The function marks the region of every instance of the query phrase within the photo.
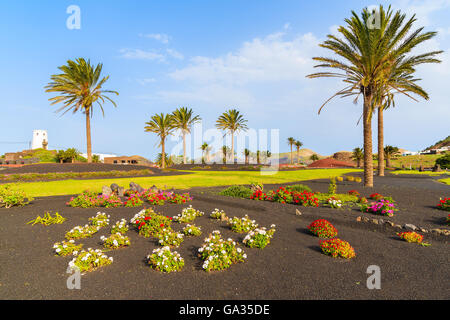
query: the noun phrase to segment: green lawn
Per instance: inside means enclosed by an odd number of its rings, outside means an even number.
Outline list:
[[[447,179],[443,179],[439,180],[439,181],[448,185],[450,185],[450,178],[445,178]]]
[[[360,169],[313,169],[311,170],[281,171],[271,175],[263,175],[257,171],[195,171],[191,174],[184,175],[145,177],[107,179],[77,180],[67,180],[43,182],[18,183],[14,184],[15,188],[21,189],[28,195],[33,197],[78,194],[86,190],[101,191],[102,186],[114,183],[127,188],[131,180],[145,188],[155,185],[161,188],[165,188],[188,189],[194,187],[201,187],[222,186],[238,184],[248,184],[254,182],[260,182],[264,184],[269,184],[284,183],[316,179],[328,178],[332,176],[339,176],[347,173],[360,172]]]
[[[395,175],[402,174],[409,174],[428,175],[433,176],[446,175],[450,175],[450,172],[446,171],[447,172],[437,172],[425,171],[421,172],[416,170],[399,170],[397,171],[392,171],[391,173]]]

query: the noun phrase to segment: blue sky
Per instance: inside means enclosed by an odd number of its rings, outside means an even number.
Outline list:
[[[2,89],[0,154],[28,148],[33,129],[48,129],[50,149],[74,147],[85,152],[85,122],[82,114],[67,114],[62,117],[54,112],[58,107],[49,105],[50,95],[43,90],[50,78],[69,59],[84,57],[95,63],[103,63],[103,73],[111,77],[104,88],[118,91],[117,109],[107,103],[105,119],[97,112],[92,121],[93,152],[129,155],[137,154],[153,159],[158,152],[156,137],[142,128],[154,113],[170,112],[179,106],[190,106],[203,118],[203,129],[212,128],[218,116],[227,109],[238,108],[249,121],[248,126],[255,129],[280,129],[280,151],[289,151],[286,139],[291,136],[303,142],[305,147],[325,155],[362,146],[362,126],[356,124],[360,116],[361,105],[353,105],[351,99],[334,99],[319,116],[316,111],[324,101],[343,85],[337,80],[306,79],[314,64],[310,57],[327,54],[317,46],[354,10],[358,12],[365,6],[380,3],[365,1],[266,1],[257,0],[235,1],[179,1],[47,0],[43,1],[5,0],[0,3],[0,34],[3,45],[0,55],[2,73],[0,84]],[[420,150],[449,135],[450,115],[448,97],[450,78],[449,50],[450,46],[450,0],[420,1],[400,0],[391,2],[381,1],[409,14],[416,13],[419,19],[415,26],[438,31],[440,35],[418,50],[444,49],[440,66],[419,67],[418,74],[432,99],[418,102],[399,97],[396,108],[385,113],[385,143],[415,151]],[[73,4],[81,8],[81,30],[70,30],[66,27],[67,7]],[[376,143],[376,132],[374,123],[374,143]],[[170,141],[168,150],[176,144]]]

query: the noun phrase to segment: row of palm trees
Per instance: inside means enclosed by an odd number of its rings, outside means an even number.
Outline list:
[[[293,162],[293,146],[295,146],[297,150],[297,163],[299,163],[300,156],[299,153],[300,149],[303,145],[303,143],[298,140],[294,139],[293,137],[289,137],[287,140],[291,150],[290,153],[290,163],[292,166]]]
[[[383,149],[380,155],[380,151],[377,156],[378,156],[378,162],[383,162],[385,159],[386,167],[389,168],[390,166],[390,160],[393,156],[398,154],[399,152],[399,148],[388,145],[383,148]],[[364,152],[362,148],[356,147],[358,148],[353,149],[352,155],[352,159],[357,162],[357,167],[360,168],[361,166],[361,162],[364,158]]]
[[[181,130],[183,138],[183,162],[187,164],[186,147],[186,135],[190,134],[192,126],[202,120],[198,115],[194,115],[193,110],[185,107],[180,107],[170,114],[166,114],[162,113],[153,115],[150,120],[151,121],[146,122],[145,131],[157,134],[160,139],[160,144],[162,151],[161,167],[165,169],[166,163],[165,142],[167,137],[172,134],[174,130]],[[247,121],[237,109],[230,109],[220,115],[216,122],[216,127],[221,130],[225,131],[225,135],[230,133],[231,137],[231,149],[229,153],[226,145],[223,149],[224,157],[230,156],[234,159],[234,135],[239,132],[248,130]],[[206,142],[202,144],[201,148],[204,153],[209,152],[209,146]],[[203,163],[204,161],[204,157],[202,157]]]
[[[331,68],[332,71],[319,72],[308,75],[309,78],[328,77],[339,78],[345,83],[345,87],[330,98],[319,108],[319,115],[321,110],[329,101],[338,96],[343,97],[355,96],[354,103],[362,96],[363,102],[362,116],[363,120],[364,170],[364,186],[373,187],[372,129],[372,114],[378,112],[378,172],[380,176],[384,175],[384,154],[383,150],[384,138],[384,130],[383,123],[384,111],[395,106],[395,96],[400,93],[414,100],[413,94],[428,100],[429,96],[417,83],[418,79],[414,77],[417,65],[428,63],[437,63],[442,62],[435,57],[443,51],[433,51],[414,55],[410,54],[413,49],[434,37],[437,32],[424,32],[423,27],[413,30],[413,25],[416,20],[415,14],[409,19],[398,10],[394,13],[389,5],[387,11],[380,5],[375,12],[364,8],[360,16],[352,10],[352,17],[345,20],[346,25],[338,28],[339,35],[328,35],[326,40],[320,46],[333,52],[338,57],[318,57],[312,58],[320,63],[315,67]],[[378,25],[374,27],[373,21],[375,15]]]

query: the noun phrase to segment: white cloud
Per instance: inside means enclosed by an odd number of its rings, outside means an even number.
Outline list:
[[[165,60],[165,56],[159,53],[156,53],[152,51],[147,51],[139,49],[132,49],[126,48],[120,50],[121,56],[123,58],[128,59],[149,60],[156,60],[161,62]]]
[[[141,79],[137,79],[137,82],[142,85],[144,86],[148,84],[156,82],[156,79],[152,78],[143,78]]]
[[[220,83],[230,85],[241,85],[250,83],[292,80],[302,80],[312,69],[313,62],[311,58],[317,51],[319,41],[315,36],[310,33],[298,36],[291,40],[284,40],[285,33],[274,33],[262,39],[256,38],[249,42],[245,42],[241,48],[236,52],[231,52],[225,55],[215,58],[200,56],[192,58],[189,66],[174,71],[168,75],[177,81],[192,81],[200,83]]]
[[[166,52],[172,57],[179,60],[183,60],[184,59],[184,55],[177,51],[173,49],[167,49]]]
[[[140,37],[148,38],[149,39],[153,39],[158,41],[164,44],[168,44],[170,39],[170,37],[166,34],[139,34]]]

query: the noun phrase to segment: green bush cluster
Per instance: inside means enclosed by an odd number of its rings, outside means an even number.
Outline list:
[[[244,198],[250,198],[250,197],[253,193],[250,188],[240,185],[236,185],[227,188],[219,193],[221,195],[233,197]]]
[[[51,180],[73,179],[76,178],[87,178],[110,177],[137,176],[140,176],[153,174],[153,171],[146,169],[142,170],[119,171],[115,170],[111,171],[91,172],[76,172],[54,173],[36,173],[14,174],[7,175],[3,174],[0,174],[0,180],[7,181],[28,181]]]
[[[305,191],[312,193],[312,189],[309,187],[305,185],[301,184],[297,184],[295,185],[287,186],[286,189],[287,190],[291,192],[297,192],[301,193]]]
[[[33,198],[26,195],[26,193],[20,190],[16,190],[12,189],[10,185],[3,185],[5,186],[0,186],[0,207],[10,208],[14,206],[23,206],[29,204],[33,199]]]

